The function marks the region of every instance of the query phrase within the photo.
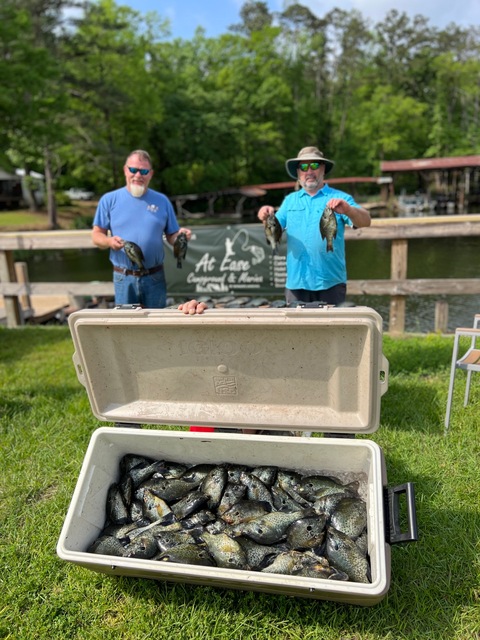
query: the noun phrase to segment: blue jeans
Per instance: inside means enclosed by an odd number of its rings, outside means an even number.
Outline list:
[[[131,275],[127,275],[116,272],[113,273],[113,277],[115,297],[115,304],[139,304],[146,308],[165,308],[167,295],[165,274],[163,269],[153,274],[138,277]]]

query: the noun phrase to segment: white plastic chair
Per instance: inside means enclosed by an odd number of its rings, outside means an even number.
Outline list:
[[[466,386],[464,400],[464,407],[468,405],[472,371],[480,372],[480,349],[476,345],[476,340],[480,338],[480,314],[476,314],[474,318],[474,323],[473,328],[457,328],[455,332],[455,337],[452,358],[451,370],[446,412],[444,435],[448,433],[450,418],[456,370],[461,369],[467,371]],[[470,346],[460,358],[459,356],[460,338],[465,337],[471,337]]]

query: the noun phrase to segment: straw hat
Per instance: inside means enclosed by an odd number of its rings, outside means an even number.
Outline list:
[[[325,165],[325,175],[329,173],[334,166],[334,162],[324,157],[323,153],[316,147],[312,146],[308,146],[301,149],[299,152],[297,157],[287,160],[285,164],[287,173],[293,178],[297,179],[297,168],[300,162],[318,161]]]

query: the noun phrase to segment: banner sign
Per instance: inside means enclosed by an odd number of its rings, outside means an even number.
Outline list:
[[[172,296],[183,296],[193,298],[205,295],[213,297],[225,295],[283,297],[286,275],[285,241],[279,246],[278,255],[274,256],[265,236],[263,224],[246,224],[240,225],[192,227],[192,235],[182,267],[178,269],[172,246],[166,243],[165,270],[168,294]]]

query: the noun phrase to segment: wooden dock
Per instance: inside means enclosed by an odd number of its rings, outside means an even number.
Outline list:
[[[405,325],[406,300],[409,295],[480,295],[480,282],[479,278],[461,279],[407,279],[408,245],[410,240],[421,238],[463,237],[480,236],[480,214],[443,216],[421,216],[405,218],[374,219],[370,227],[345,230],[345,241],[378,240],[391,242],[390,269],[390,278],[378,280],[348,280],[346,292],[350,295],[390,296],[389,332],[403,334]],[[19,263],[14,263],[13,254],[14,250],[29,250],[88,249],[92,248],[90,231],[58,231],[54,232],[26,232],[0,233],[0,298],[3,302],[3,317],[0,310],[0,317],[6,318],[6,325],[10,327],[23,325],[22,308],[33,309],[33,319],[45,318],[49,313],[53,319],[57,313],[68,313],[68,306],[85,297],[101,299],[113,298],[113,282],[52,282],[34,283],[28,282],[28,275],[18,274]],[[449,310],[439,307],[437,316],[444,319],[438,324],[438,330],[442,331]],[[26,302],[26,297],[30,297],[30,302]]]

